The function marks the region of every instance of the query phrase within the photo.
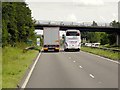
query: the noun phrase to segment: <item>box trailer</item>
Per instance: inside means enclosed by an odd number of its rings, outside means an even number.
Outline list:
[[[59,53],[60,45],[60,40],[59,31],[59,27],[44,27],[43,36],[44,34],[44,43],[43,50],[46,51],[51,50],[58,51]]]

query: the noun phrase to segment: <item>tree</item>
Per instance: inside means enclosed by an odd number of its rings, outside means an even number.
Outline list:
[[[94,20],[93,23],[91,26],[98,26],[96,22]]]
[[[120,28],[120,23],[115,21],[115,20],[111,22],[110,25],[111,26],[115,28]]]
[[[111,45],[117,44],[116,43],[116,33],[109,33],[108,36],[110,46]]]
[[[35,36],[34,29],[35,31],[34,27],[34,23],[31,16],[31,11],[25,2],[3,2],[2,5],[2,18],[3,26],[3,30],[2,34],[3,34],[2,38],[3,42],[3,46],[9,44],[13,46],[15,46],[16,42],[26,42],[28,39],[35,40]]]
[[[88,32],[87,36],[87,40],[91,43],[95,43],[100,42],[100,34],[97,32]]]
[[[4,26],[2,29],[2,40],[3,46],[7,45],[8,40],[7,42],[8,39],[8,35],[7,26],[5,20],[3,18],[2,23],[3,27]]]
[[[101,45],[104,45],[109,43],[108,34],[104,32],[101,32],[100,38],[101,37],[100,41]]]

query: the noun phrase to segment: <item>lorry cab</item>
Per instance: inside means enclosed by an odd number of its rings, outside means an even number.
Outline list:
[[[65,36],[64,40],[65,38],[64,43],[64,51],[71,50],[75,50],[80,51],[81,43],[81,35],[79,30],[70,29],[72,30],[67,30],[65,34]]]

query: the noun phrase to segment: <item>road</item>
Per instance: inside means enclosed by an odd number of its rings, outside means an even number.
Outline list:
[[[55,52],[46,52],[45,54],[43,51],[39,59],[28,83],[26,87],[27,88],[117,88],[118,86],[118,64],[105,59],[97,56],[86,53],[82,51],[78,52],[65,52],[61,50],[59,53]]]

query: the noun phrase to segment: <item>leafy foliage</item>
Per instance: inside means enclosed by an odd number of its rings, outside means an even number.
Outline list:
[[[120,28],[120,22],[116,22],[115,20],[111,22],[110,25],[111,26],[116,28]]]
[[[31,15],[31,11],[25,2],[3,2],[2,5],[2,21],[3,25],[2,32],[2,36],[3,46],[5,46],[9,44],[12,46],[15,46],[17,42],[25,42],[30,39],[33,40],[35,39],[34,26],[34,25]]]
[[[91,26],[98,26],[96,22],[94,20],[93,23]]]
[[[82,38],[86,38],[87,42],[94,43],[98,42],[102,44],[101,45],[109,44],[110,45],[115,45],[116,41],[116,33],[112,33],[102,32],[82,32]],[[120,28],[120,22],[116,22],[115,20],[111,22],[110,25],[115,28]],[[97,24],[94,20],[93,23],[91,26],[97,26]]]

